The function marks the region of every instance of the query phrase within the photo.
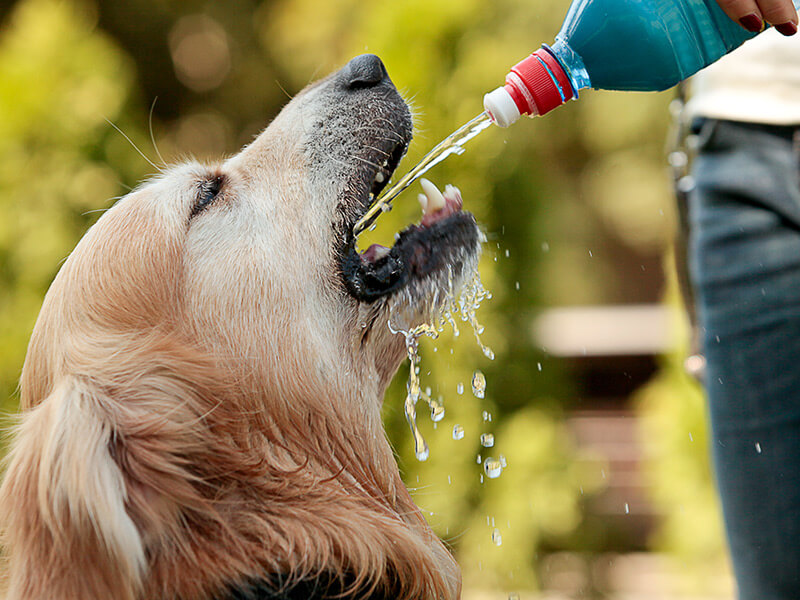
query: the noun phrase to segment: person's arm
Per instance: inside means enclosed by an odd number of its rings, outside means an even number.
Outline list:
[[[728,16],[750,31],[756,32],[761,31],[766,23],[773,25],[782,34],[787,36],[797,34],[798,26],[798,13],[791,0],[717,0],[718,4]]]

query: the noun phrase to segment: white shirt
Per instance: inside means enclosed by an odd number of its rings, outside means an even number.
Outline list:
[[[687,106],[688,115],[779,125],[800,125],[800,33],[790,37],[785,37],[771,29],[750,40],[728,55],[701,71],[692,78],[692,97]]]

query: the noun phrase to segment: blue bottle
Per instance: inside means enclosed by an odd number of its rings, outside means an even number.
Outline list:
[[[669,88],[717,60],[757,34],[749,32],[728,17],[714,0],[573,0],[553,47],[545,45],[512,68],[504,86],[485,95],[484,106],[496,124],[505,127],[517,120],[521,114],[542,115],[572,98],[577,98],[580,90],[587,88],[614,90],[658,91]],[[800,0],[794,0],[795,7],[800,7]]]

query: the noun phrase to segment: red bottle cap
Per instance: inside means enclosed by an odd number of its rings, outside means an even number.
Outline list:
[[[566,73],[554,56],[543,47],[513,66],[506,78],[505,88],[513,99],[521,114],[542,115],[557,107],[573,97],[573,90]]]

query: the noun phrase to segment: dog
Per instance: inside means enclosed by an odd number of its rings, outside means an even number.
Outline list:
[[[410,113],[378,57],[364,54],[298,94],[254,141],[235,156],[217,164],[190,163],[170,168],[121,199],[93,225],[64,263],[47,294],[31,338],[21,378],[21,417],[15,432],[0,496],[9,600],[159,599],[210,600],[299,598],[454,599],[460,595],[460,573],[451,553],[430,529],[403,484],[379,416],[384,391],[405,355],[405,341],[387,328],[388,315],[402,300],[422,317],[442,289],[474,267],[480,250],[480,233],[474,219],[452,194],[399,234],[392,249],[376,245],[359,254],[352,228],[393,174],[413,135]]]

